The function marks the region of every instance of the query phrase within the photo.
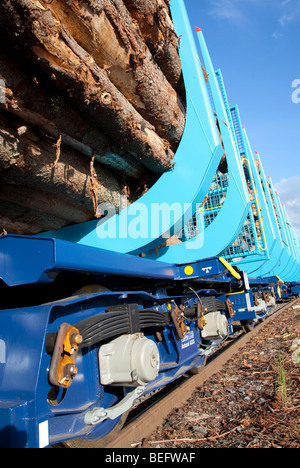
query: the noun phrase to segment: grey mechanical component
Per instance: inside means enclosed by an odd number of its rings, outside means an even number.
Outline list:
[[[267,310],[267,305],[265,301],[263,299],[260,298],[256,299],[256,304],[253,308],[253,310],[257,313],[265,313]]]
[[[137,334],[123,335],[100,347],[99,354],[100,379],[102,385],[133,386],[143,386],[152,381],[157,377],[159,369],[159,352],[156,344],[151,340],[147,338],[141,333],[135,333]]]
[[[98,424],[107,419],[113,420],[120,416],[131,408],[135,400],[141,396],[145,390],[145,387],[139,386],[130,392],[117,404],[112,407],[107,409],[103,408],[97,408],[97,407],[92,410],[87,412],[84,420],[86,425],[94,425]]]
[[[206,340],[210,340],[221,339],[227,337],[229,333],[229,328],[227,318],[220,312],[213,312],[205,315],[205,320],[206,324],[201,332],[201,337]]]

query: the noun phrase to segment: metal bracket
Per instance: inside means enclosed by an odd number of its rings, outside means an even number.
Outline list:
[[[146,389],[147,388],[143,386],[139,386],[127,394],[119,403],[112,407],[107,409],[103,408],[94,408],[93,410],[86,412],[84,420],[86,425],[96,425],[102,422],[107,419],[113,420],[117,418],[130,409],[137,398],[141,397]]]
[[[52,384],[53,385],[61,387],[65,389],[69,388],[77,374],[76,360],[79,346],[82,341],[82,339],[78,329],[66,323],[60,325],[52,355],[51,363],[49,373],[49,379]]]

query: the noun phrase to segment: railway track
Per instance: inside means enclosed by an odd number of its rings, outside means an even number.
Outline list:
[[[266,324],[289,307],[296,303],[298,299],[281,304],[277,306],[272,314],[266,318],[263,322],[256,325],[251,332],[246,334],[241,332],[234,340],[228,340],[210,356],[208,358],[206,366],[200,369],[198,374],[194,375],[185,375],[170,385],[169,385],[144,401],[127,415],[127,419],[122,429],[118,429],[106,438],[97,441],[89,442],[78,439],[72,440],[62,444],[56,444],[52,448],[103,448],[112,449],[131,448],[137,446],[140,441],[151,434],[164,420],[173,409],[183,406],[193,393],[195,389],[200,386],[213,375],[219,372],[227,361],[228,361],[255,336],[262,331]]]

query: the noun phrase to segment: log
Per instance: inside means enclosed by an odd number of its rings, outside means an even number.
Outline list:
[[[88,221],[93,218],[94,214],[89,208],[81,205],[73,200],[67,200],[53,192],[47,192],[26,186],[22,185],[10,184],[4,183],[0,175],[1,185],[1,200],[15,206],[15,210],[19,210],[20,207],[27,208],[29,211],[34,212],[37,219],[41,219],[40,215],[42,212],[45,218],[47,214],[51,216],[47,224],[50,226],[53,218],[57,219],[56,224],[59,228],[71,223],[80,223]],[[2,227],[8,229],[7,225]],[[1,222],[0,224],[0,230],[1,232]]]
[[[0,103],[0,108],[21,119],[27,124],[35,126],[55,139],[61,134],[62,143],[90,158],[94,155],[96,160],[105,166],[134,179],[145,179],[146,175],[145,167],[135,158],[114,141],[109,139],[92,124],[87,121],[74,107],[64,101],[55,88],[43,85],[40,77],[21,65],[18,55],[11,51],[0,51],[0,75],[6,84],[6,97],[5,102]]]
[[[16,122],[0,114],[0,199],[56,216],[62,220],[77,222],[87,221],[97,215],[98,203],[110,202],[118,211],[121,197],[124,194],[124,188],[111,173],[97,164],[94,160],[85,158],[61,144],[61,142],[40,135],[24,126],[16,126]],[[49,205],[47,208],[46,199],[48,193]],[[7,230],[5,224],[0,227]]]
[[[0,4],[0,77],[5,83],[5,103],[0,98],[0,231],[28,234],[55,229],[74,223],[80,223],[101,215],[97,208],[99,203],[108,202],[119,209],[121,195],[126,196],[128,204],[135,200],[156,181],[161,174],[173,168],[173,157],[181,138],[185,123],[185,95],[178,51],[178,39],[174,31],[167,0],[2,0]]]
[[[68,223],[63,219],[53,216],[48,213],[43,213],[40,211],[35,211],[14,203],[6,201],[0,200],[0,236],[9,233],[24,235],[30,235],[35,234],[52,229],[58,229],[67,225]]]
[[[154,126],[158,135],[170,141],[171,145],[178,144],[183,132],[185,121],[185,110],[177,94],[167,80],[163,72],[153,58],[150,51],[146,45],[145,39],[134,24],[132,18],[122,0],[89,0],[82,2],[75,2],[71,0],[53,0],[48,7],[55,16],[63,23],[64,27],[77,43],[92,56],[98,66],[106,70],[111,81],[143,117]],[[179,57],[176,49],[177,61]],[[48,3],[41,1],[44,5]]]
[[[183,102],[185,101],[184,87],[182,74],[181,63],[178,52],[178,38],[175,32],[173,23],[170,16],[168,4],[163,0],[123,0],[126,6],[136,24],[136,28],[140,28],[141,33],[154,59],[172,86],[179,94]]]
[[[143,164],[151,170],[159,168],[160,172],[169,169],[173,154],[167,141],[161,139],[157,134],[158,130],[142,117],[110,80],[106,71],[98,66],[93,57],[79,45],[61,21],[57,20],[48,8],[44,8],[40,3],[32,0],[15,0],[13,5],[6,0],[0,5],[0,19],[7,24],[9,15],[13,16],[14,22],[6,32],[11,41],[20,48],[25,48],[34,63],[39,65],[47,75],[52,77],[56,86],[63,90],[67,89],[67,95],[85,114],[88,119],[98,125],[105,133],[120,142],[126,150],[138,158],[143,158]],[[159,89],[164,89],[162,81],[155,83],[156,77],[153,73],[146,56],[143,66],[135,65],[135,78],[138,85],[139,92],[148,96],[149,112],[154,114],[153,103],[158,102],[155,111],[156,115],[165,115],[168,121],[162,120],[162,124],[157,127],[168,129],[170,143],[178,140],[178,127],[181,135],[184,127],[184,116],[176,109],[170,112],[169,102],[177,101],[177,93],[169,90],[162,101],[162,94]],[[181,124],[177,125],[179,119]]]

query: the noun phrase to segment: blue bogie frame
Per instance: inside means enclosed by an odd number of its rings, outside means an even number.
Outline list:
[[[52,356],[46,350],[46,337],[56,333],[60,326],[67,321],[72,327],[90,317],[105,315],[109,307],[118,305],[137,304],[139,309],[153,309],[164,315],[175,305],[190,308],[208,298],[219,300],[224,306],[220,313],[226,317],[228,322],[228,336],[234,333],[236,324],[245,321],[251,322],[264,317],[251,310],[254,304],[252,289],[246,290],[241,279],[235,278],[218,257],[184,265],[162,265],[147,259],[102,251],[104,261],[116,270],[106,276],[100,267],[98,279],[106,280],[115,287],[122,286],[117,290],[77,295],[66,298],[59,298],[43,305],[30,305],[19,308],[14,306],[23,295],[32,303],[38,300],[39,288],[44,292],[61,281],[63,290],[68,276],[74,281],[74,273],[81,269],[80,281],[95,279],[99,250],[61,241],[48,239],[39,240],[40,255],[35,257],[35,237],[7,236],[0,239],[0,251],[6,255],[0,273],[2,281],[2,298],[7,293],[11,308],[2,310],[0,316],[2,353],[0,366],[1,396],[0,411],[1,445],[38,447],[44,440],[40,433],[47,432],[46,442],[52,444],[75,438],[93,440],[108,435],[119,422],[120,417],[113,420],[108,419],[95,426],[86,425],[84,417],[86,412],[98,406],[109,408],[115,405],[125,397],[130,388],[101,385],[98,359],[99,343],[80,350],[76,362],[78,373],[69,389],[64,389],[49,383],[49,370]],[[189,329],[185,336],[180,338],[173,322],[159,329],[162,335],[160,341],[152,330],[145,330],[145,336],[157,344],[160,357],[160,366],[158,376],[146,386],[144,394],[151,392],[173,381],[193,368],[201,367],[209,350],[216,348],[228,337],[206,340],[201,338],[201,331],[194,317],[184,319]],[[25,275],[27,258],[31,258],[33,277]],[[232,302],[233,317],[225,306],[228,299]],[[140,284],[141,279],[148,278],[143,289],[134,288]],[[129,279],[132,287],[129,291],[125,289]],[[118,273],[120,266],[124,265],[121,278]],[[14,287],[9,286],[14,275]],[[23,262],[21,253],[25,251],[26,255]],[[295,283],[293,290],[300,292]],[[17,267],[13,261],[18,256]]]

